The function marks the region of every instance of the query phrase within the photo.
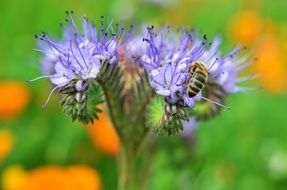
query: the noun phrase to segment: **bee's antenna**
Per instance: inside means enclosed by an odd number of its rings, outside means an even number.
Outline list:
[[[232,108],[228,106],[225,106],[219,103],[207,98],[203,97],[201,98],[207,101],[215,104],[221,107],[225,108],[229,110]]]

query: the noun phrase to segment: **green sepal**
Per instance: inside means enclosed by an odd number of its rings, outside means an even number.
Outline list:
[[[96,106],[103,102],[102,94],[101,90],[99,86],[92,82],[89,82],[88,87],[86,90],[80,92],[75,89],[75,84],[77,81],[75,80],[73,81],[72,81],[61,89],[60,90],[61,97],[60,98],[60,103],[62,107],[63,112],[69,116],[73,121],[77,120],[80,122],[85,123],[83,124],[93,123],[94,119],[98,119],[98,113],[102,111]]]
[[[172,135],[176,135],[177,134],[183,130],[183,124],[182,122],[187,119],[176,114],[172,114],[172,115],[168,117],[170,118],[163,121],[162,121],[160,125],[154,128],[154,132],[159,135],[164,135],[166,134],[170,136]]]
[[[165,113],[165,102],[163,98],[164,97],[159,96],[155,96],[151,101],[148,106],[147,109],[147,122],[148,126],[152,126],[154,127],[160,125],[162,118]]]
[[[181,106],[177,105],[173,105],[166,103],[164,99],[160,96],[156,96],[150,103],[147,110],[148,117],[147,115],[149,127],[150,126],[152,126],[155,133],[159,135],[163,135],[166,134],[170,136],[170,135],[174,135],[179,133],[179,132],[183,130],[183,121],[187,120],[188,119],[185,108]]]

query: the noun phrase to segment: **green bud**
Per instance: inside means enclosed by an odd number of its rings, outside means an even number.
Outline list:
[[[60,89],[60,95],[61,93],[60,102],[64,113],[71,117],[73,121],[77,120],[85,124],[92,122],[95,118],[98,119],[97,115],[101,110],[97,108],[97,105],[103,103],[101,88],[94,83],[84,80],[72,80],[71,82]]]

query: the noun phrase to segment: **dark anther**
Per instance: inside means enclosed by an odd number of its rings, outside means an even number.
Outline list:
[[[210,42],[209,45],[212,45],[212,42]]]
[[[154,27],[152,24],[151,28],[153,29]]]
[[[202,37],[206,40],[207,40],[207,36],[206,34]]]
[[[112,34],[112,36],[116,36],[116,34]]]
[[[38,38],[38,35],[35,34],[34,37],[37,38]]]
[[[63,27],[63,23],[59,23],[60,27]]]
[[[104,16],[99,17],[102,19],[104,19]]]
[[[67,22],[69,22],[69,20],[67,19],[64,20]]]
[[[69,11],[65,11],[66,14],[69,14]]]
[[[73,15],[74,11],[73,10],[70,11]]]

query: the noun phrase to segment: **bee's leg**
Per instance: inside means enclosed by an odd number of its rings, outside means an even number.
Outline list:
[[[226,106],[225,106],[219,103],[207,98],[203,97],[201,98],[209,102],[210,102],[219,106],[230,110],[231,108],[232,107]]]

